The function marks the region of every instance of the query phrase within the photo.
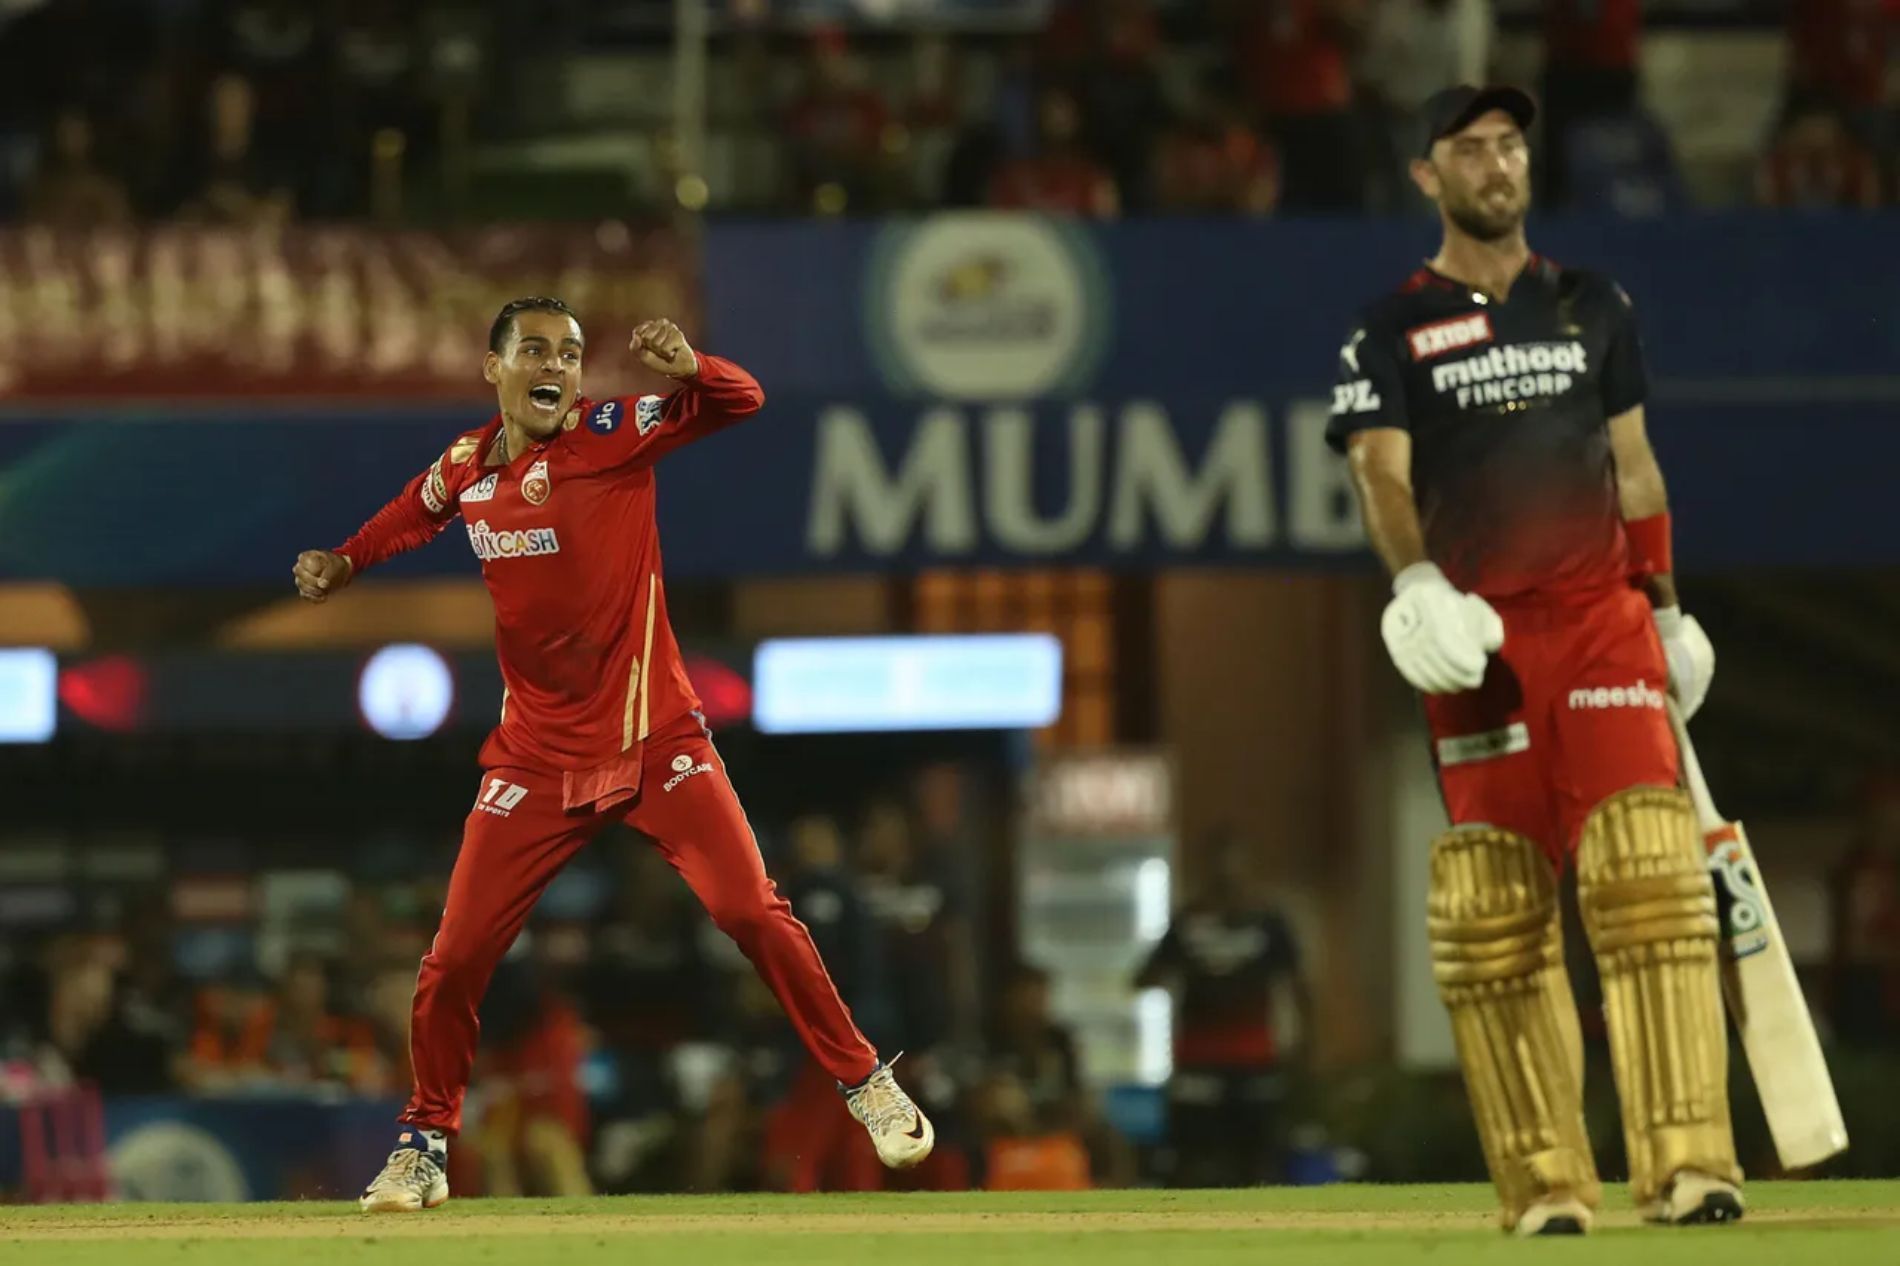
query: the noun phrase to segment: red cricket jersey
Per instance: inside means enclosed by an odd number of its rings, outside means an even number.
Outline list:
[[[563,774],[565,807],[604,806],[637,793],[646,736],[699,706],[667,617],[657,527],[654,464],[666,452],[750,416],[763,405],[763,392],[748,372],[725,360],[700,353],[698,375],[668,395],[576,402],[556,433],[508,461],[500,416],[456,439],[445,453],[339,548],[359,573],[388,558],[431,541],[460,513],[495,607],[497,652],[505,686],[501,720],[481,750],[482,766],[526,768]]]

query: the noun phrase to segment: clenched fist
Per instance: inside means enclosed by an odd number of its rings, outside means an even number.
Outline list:
[[[314,603],[321,603],[348,584],[353,575],[353,565],[348,557],[328,550],[309,550],[300,554],[293,569],[293,577],[300,596]]]
[[[1402,570],[1394,580],[1394,596],[1383,613],[1380,630],[1394,665],[1409,683],[1425,694],[1450,694],[1477,688],[1485,676],[1489,654],[1502,648],[1505,630],[1500,616],[1483,598],[1456,590],[1436,565],[1421,561]]]
[[[644,364],[660,373],[673,378],[690,378],[698,372],[698,359],[682,332],[673,321],[661,318],[645,322],[633,329],[630,348],[637,353]]]

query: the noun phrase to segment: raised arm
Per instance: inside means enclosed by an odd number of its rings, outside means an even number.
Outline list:
[[[404,489],[335,550],[308,550],[299,555],[292,576],[301,597],[318,604],[350,583],[358,574],[392,557],[432,541],[457,513],[457,503],[450,493],[445,467],[447,454],[410,481]]]
[[[749,373],[729,360],[695,351],[672,321],[648,321],[633,332],[632,347],[649,367],[674,379],[678,386],[667,394],[605,400],[593,405],[586,416],[586,427],[593,433],[602,468],[636,468],[649,465],[670,451],[755,415],[764,403],[764,391]]]

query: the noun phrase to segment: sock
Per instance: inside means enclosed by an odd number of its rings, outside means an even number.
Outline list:
[[[444,1132],[431,1129],[418,1129],[406,1126],[399,1136],[399,1144],[412,1147],[418,1134],[429,1152],[446,1156],[448,1138]]]

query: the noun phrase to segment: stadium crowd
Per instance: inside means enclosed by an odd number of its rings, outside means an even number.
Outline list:
[[[1413,112],[1436,86],[1484,78],[1497,40],[1492,0],[1056,0],[1040,28],[948,36],[938,28],[816,26],[785,22],[786,6],[734,0],[717,37],[708,119],[713,135],[735,141],[740,176],[713,184],[714,207],[828,214],[989,205],[1095,218],[1129,213],[1234,214],[1389,211],[1411,205],[1399,162],[1415,148]],[[515,10],[472,0],[344,0],[319,6],[288,0],[11,0],[0,12],[0,216],[78,227],[160,216],[237,225],[403,213],[392,184],[435,187],[466,176],[484,144],[585,138],[602,120],[575,116],[584,91],[527,63],[625,54],[619,94],[640,99],[619,121],[662,135],[667,97],[637,81],[666,64],[665,18],[636,3],[530,5],[540,59],[509,58]],[[1893,48],[1900,39],[1900,5],[1891,0],[1810,0],[1786,5],[1786,81],[1752,184],[1755,200],[1774,206],[1874,206],[1892,202],[1897,172]],[[1645,22],[1640,0],[1547,0],[1543,7],[1541,194],[1544,204],[1643,213],[1682,205],[1686,196],[1670,139],[1646,105],[1638,63]],[[620,213],[654,212],[671,203],[672,181],[652,182],[645,206],[620,193]],[[581,205],[545,170],[530,182],[543,207]],[[408,213],[455,213],[458,202],[418,198]]]

